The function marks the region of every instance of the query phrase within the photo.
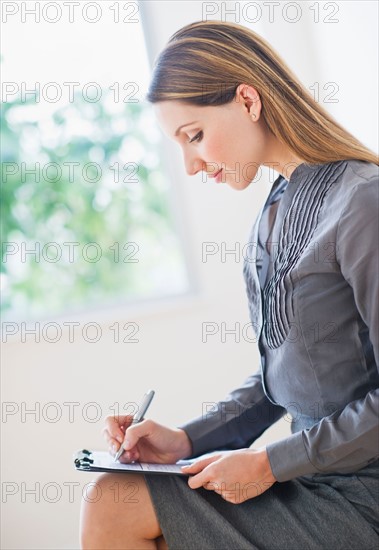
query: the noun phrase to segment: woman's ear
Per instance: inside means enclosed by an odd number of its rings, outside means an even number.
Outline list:
[[[240,84],[236,91],[236,102],[239,102],[247,111],[250,117],[253,111],[256,115],[256,119],[258,119],[260,114],[261,104],[260,97],[258,91],[252,86],[248,84]]]

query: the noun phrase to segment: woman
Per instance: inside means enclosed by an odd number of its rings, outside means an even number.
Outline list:
[[[378,284],[378,157],[347,132],[312,98],[274,50],[258,34],[237,24],[208,21],[190,24],[176,32],[158,58],[148,95],[163,130],[182,147],[187,173],[193,176],[201,170],[239,191],[249,186],[261,165],[274,168],[279,174],[253,227],[244,272],[251,317],[261,356],[261,369],[231,393],[211,412],[172,430],[148,419],[127,429],[129,443],[121,459],[169,463],[215,451],[184,470],[188,476],[105,475],[97,480],[103,497],[95,503],[82,505],[82,548],[259,549],[375,549],[379,543],[378,492],[379,457],[378,444],[379,363]],[[248,448],[263,431],[288,412],[293,416],[290,437],[257,449]],[[132,417],[107,418],[105,436],[112,452],[117,451]],[[125,498],[133,486],[139,502]]]

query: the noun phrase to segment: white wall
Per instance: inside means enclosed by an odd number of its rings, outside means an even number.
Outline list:
[[[177,146],[168,143],[170,164],[181,228],[199,287],[199,294],[167,303],[101,316],[93,315],[81,320],[81,327],[90,320],[102,324],[102,336],[96,344],[86,343],[79,334],[71,344],[67,335],[58,343],[33,343],[30,337],[24,344],[17,338],[2,347],[2,399],[20,408],[40,403],[41,415],[37,422],[28,414],[24,423],[19,412],[2,422],[2,489],[14,489],[15,495],[3,495],[2,544],[3,549],[78,549],[78,523],[81,491],[91,476],[73,470],[71,452],[81,447],[99,448],[103,446],[101,431],[103,418],[114,412],[111,405],[137,401],[148,388],[156,389],[156,396],[148,415],[159,422],[173,426],[202,413],[202,402],[217,401],[259,367],[256,345],[243,340],[237,344],[231,336],[222,344],[219,336],[202,343],[201,328],[204,321],[224,322],[228,329],[237,322],[243,325],[249,322],[241,262],[230,259],[223,264],[217,255],[204,264],[201,260],[202,243],[206,241],[223,242],[230,248],[236,243],[245,244],[252,223],[273,181],[268,181],[268,172],[241,194],[229,188],[202,182],[201,175],[190,179],[185,173]],[[309,7],[313,2],[301,2],[303,13],[298,23],[287,23],[279,9],[271,23],[262,3],[263,15],[259,23],[251,26],[267,38],[307,86],[336,82],[339,88],[337,104],[324,104],[340,122],[372,149],[377,150],[377,33],[376,24],[378,8],[376,2],[331,2],[339,8],[339,23],[314,22]],[[202,19],[205,2],[154,2],[144,2],[143,10],[153,58],[173,32],[186,23]],[[138,343],[115,343],[110,326],[115,322],[123,323],[134,320],[139,326]],[[283,420],[265,434],[261,443],[289,434],[289,424]],[[49,422],[47,415],[53,416],[54,410],[45,406],[56,401],[62,412],[62,418],[56,423]],[[89,422],[96,412],[90,402],[95,402],[102,415],[101,421]],[[70,422],[68,408],[64,403],[76,403],[74,422]],[[61,500],[52,504],[57,486],[62,492]],[[24,492],[35,486],[40,500]],[[69,483],[74,490],[74,498],[70,500]],[[250,25],[240,18],[239,23]],[[221,9],[221,3],[212,3]]]

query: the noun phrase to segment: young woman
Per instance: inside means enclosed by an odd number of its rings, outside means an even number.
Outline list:
[[[208,21],[190,24],[176,32],[158,58],[148,94],[164,132],[181,146],[188,175],[202,171],[237,190],[248,188],[261,165],[274,168],[279,174],[252,228],[250,254],[245,260],[244,273],[252,323],[257,336],[262,368],[222,400],[215,411],[175,428],[168,428],[149,419],[130,427],[131,417],[108,418],[104,432],[112,453],[118,450],[127,430],[129,444],[121,459],[169,463],[215,451],[186,469],[187,476],[104,475],[97,480],[103,495],[96,503],[84,503],[82,513],[82,548],[179,549],[375,549],[379,542],[378,496],[379,492],[378,406],[379,402],[378,241],[378,157],[347,132],[316,102],[269,44],[254,32],[237,24]],[[264,448],[249,448],[265,429],[288,412],[292,415],[291,435]],[[137,489],[137,504],[125,498],[132,482]]]

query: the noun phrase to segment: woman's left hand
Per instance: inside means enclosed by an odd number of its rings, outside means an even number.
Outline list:
[[[255,450],[250,448],[230,451],[224,451],[196,461],[190,466],[182,467],[183,473],[190,475],[188,485],[193,489],[201,487],[214,491],[222,496],[226,501],[237,504],[260,495],[271,487],[278,480],[274,478],[265,448]]]

